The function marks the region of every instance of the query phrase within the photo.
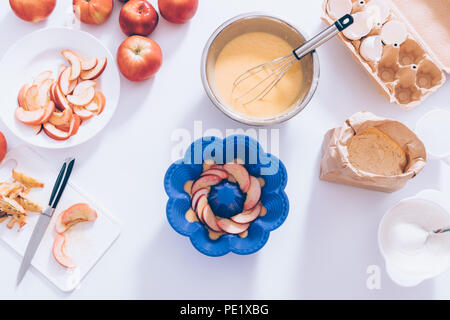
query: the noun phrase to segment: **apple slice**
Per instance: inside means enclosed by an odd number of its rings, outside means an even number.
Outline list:
[[[39,87],[37,101],[40,107],[45,107],[50,99],[50,90],[53,83],[53,80],[51,79],[45,79]]]
[[[80,126],[82,122],[81,118],[76,114],[74,114],[73,117],[73,126],[71,132],[71,136],[72,136],[76,135]]]
[[[71,67],[67,67],[60,75],[58,81],[59,87],[62,93],[65,95],[71,94],[72,92],[75,88],[77,84],[77,79],[73,80],[70,80],[71,71]]]
[[[77,267],[74,261],[68,256],[67,255],[65,251],[66,238],[64,234],[58,234],[54,240],[52,252],[55,259],[60,265],[64,267],[69,269],[73,269]]]
[[[203,210],[202,215],[203,220],[209,228],[217,232],[219,232],[223,230],[218,226],[217,221],[219,219],[217,219],[209,205],[206,205]]]
[[[97,58],[93,57],[92,58],[88,58],[84,59],[81,60],[81,67],[82,71],[85,71],[93,69],[97,64],[98,62]]]
[[[107,57],[100,59],[95,67],[90,70],[85,70],[81,71],[80,79],[84,80],[92,80],[97,78],[102,74],[105,69],[107,65]]]
[[[203,172],[202,172],[201,176],[208,175],[214,175],[218,176],[222,179],[228,179],[228,175],[229,176],[227,172],[223,170],[219,169],[209,169]]]
[[[258,202],[256,206],[250,210],[246,211],[231,217],[231,221],[232,220],[237,223],[244,224],[249,223],[253,221],[258,218],[259,215],[262,207],[261,202]]]
[[[67,108],[62,112],[53,112],[52,116],[49,118],[49,122],[56,126],[61,126],[67,124],[69,127],[70,125],[71,119],[72,121],[73,112],[71,108]]]
[[[49,100],[47,103],[47,105],[43,108],[45,111],[44,117],[40,120],[41,124],[43,124],[49,121],[49,120],[53,114],[55,110],[55,105],[53,101]]]
[[[41,109],[30,111],[28,111],[22,108],[23,107],[18,107],[15,112],[15,115],[18,120],[23,123],[27,125],[37,125],[41,123],[41,121],[45,115],[46,111],[45,109]]]
[[[95,101],[95,96],[92,102],[91,100],[91,103],[84,107],[87,110],[93,113],[97,114],[100,109],[96,102]]]
[[[24,105],[25,103],[25,110],[32,111],[40,109],[38,98],[39,91],[39,87],[35,85],[33,85],[26,91],[25,96]]]
[[[233,176],[239,185],[241,190],[243,193],[247,193],[248,190],[250,186],[250,177],[248,173],[248,172],[243,165],[235,163],[228,163],[223,166],[223,169]]]
[[[97,104],[99,108],[97,112],[97,115],[100,115],[103,111],[105,107],[106,103],[106,101],[105,97],[101,91],[96,91],[95,96],[93,101]]]
[[[75,225],[81,222],[90,221],[95,221],[97,218],[97,214],[95,210],[91,208],[88,204],[84,203],[79,203],[70,207],[62,212],[57,218],[55,225],[55,229],[57,233],[63,233],[68,230]]]
[[[85,121],[91,119],[94,115],[94,113],[82,107],[80,107],[74,106],[73,109],[74,113],[78,115],[79,116],[81,120]]]
[[[54,95],[56,101],[56,105],[60,110],[71,109],[71,107],[65,96],[62,92],[59,86],[60,85],[56,85],[54,89],[55,90]]]
[[[243,224],[237,223],[229,219],[221,218],[217,218],[217,224],[220,229],[227,233],[232,234],[239,234],[245,231],[249,228],[250,224],[248,223]]]
[[[25,102],[25,97],[27,90],[31,87],[27,84],[26,84],[22,86],[18,94],[18,98],[17,98],[19,106],[27,110]]]
[[[194,194],[199,190],[203,188],[207,188],[213,185],[215,185],[221,182],[221,178],[215,175],[207,175],[202,177],[201,177],[195,181],[193,185],[191,190],[191,194]]]
[[[64,57],[68,60],[71,65],[71,71],[69,79],[69,81],[76,80],[80,76],[81,70],[81,61],[77,54],[74,52],[70,50],[65,50],[61,52]]]
[[[49,79],[52,75],[52,71],[45,71],[41,73],[34,79],[33,84],[33,85],[40,86],[45,80]]]
[[[209,191],[207,188],[204,188],[200,189],[193,194],[191,204],[193,210],[196,211],[196,207],[199,199],[202,195],[208,195]]]
[[[78,83],[73,92],[73,95],[81,95],[88,89],[95,86],[96,84],[96,82],[92,80],[86,80]]]
[[[59,141],[66,140],[71,136],[70,133],[70,128],[68,132],[64,131],[61,130],[57,128],[52,124],[49,122],[48,122],[43,125],[44,132],[51,138],[55,140],[61,140]]]
[[[79,106],[82,107],[89,104],[93,99],[95,95],[95,89],[92,87],[90,87],[81,94],[79,95],[69,95],[66,97],[69,102],[70,103],[75,106]]]
[[[204,209],[208,204],[208,202],[207,195],[202,195],[198,200],[195,211],[197,215],[197,216],[202,223],[204,223],[203,215]]]
[[[250,186],[247,192],[246,199],[244,203],[244,210],[248,210],[252,208],[259,202],[261,195],[261,186],[259,181],[256,177],[252,176],[250,176]]]
[[[42,125],[34,125],[30,127],[32,128],[32,129],[35,133],[35,135],[37,135],[41,133],[42,129]]]

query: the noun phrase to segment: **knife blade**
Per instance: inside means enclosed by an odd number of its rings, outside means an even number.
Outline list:
[[[64,163],[55,182],[51,195],[48,207],[42,212],[33,231],[25,252],[18,274],[17,281],[17,285],[19,285],[24,277],[30,266],[33,258],[40,244],[54,213],[72,171],[75,160],[74,158],[68,158]]]

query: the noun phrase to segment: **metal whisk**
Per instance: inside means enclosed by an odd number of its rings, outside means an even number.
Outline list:
[[[324,43],[352,24],[354,20],[351,15],[347,14],[339,19],[332,25],[296,49],[290,54],[285,56],[257,66],[250,69],[238,77],[233,84],[232,97],[233,101],[239,102],[243,104],[247,104],[264,98],[289,70],[294,63],[295,63]],[[238,89],[247,81],[251,81],[256,84],[250,89],[243,93]],[[263,71],[267,76],[258,82],[255,76],[262,73]]]

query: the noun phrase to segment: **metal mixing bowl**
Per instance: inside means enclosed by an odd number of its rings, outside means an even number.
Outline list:
[[[270,118],[259,119],[246,116],[235,111],[229,107],[221,98],[215,87],[214,74],[216,61],[221,51],[228,42],[240,35],[250,32],[265,32],[273,34],[285,39],[294,49],[306,41],[304,34],[294,26],[279,18],[262,13],[249,13],[237,16],[227,21],[217,28],[206,43],[203,53],[201,63],[201,73],[203,85],[207,94],[216,107],[229,117],[244,124],[253,125],[270,125],[283,122],[291,118],[304,109],[311,99],[317,87],[320,72],[318,55],[315,51],[301,60],[303,75],[303,81],[302,90],[294,102],[283,114]]]

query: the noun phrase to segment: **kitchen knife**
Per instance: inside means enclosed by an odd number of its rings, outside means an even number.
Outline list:
[[[48,207],[42,212],[34,229],[26,249],[19,271],[17,279],[17,285],[19,285],[26,273],[44,235],[54,213],[57,205],[65,188],[73,168],[75,160],[74,158],[67,158],[65,161],[59,173],[54,185],[50,198]]]

